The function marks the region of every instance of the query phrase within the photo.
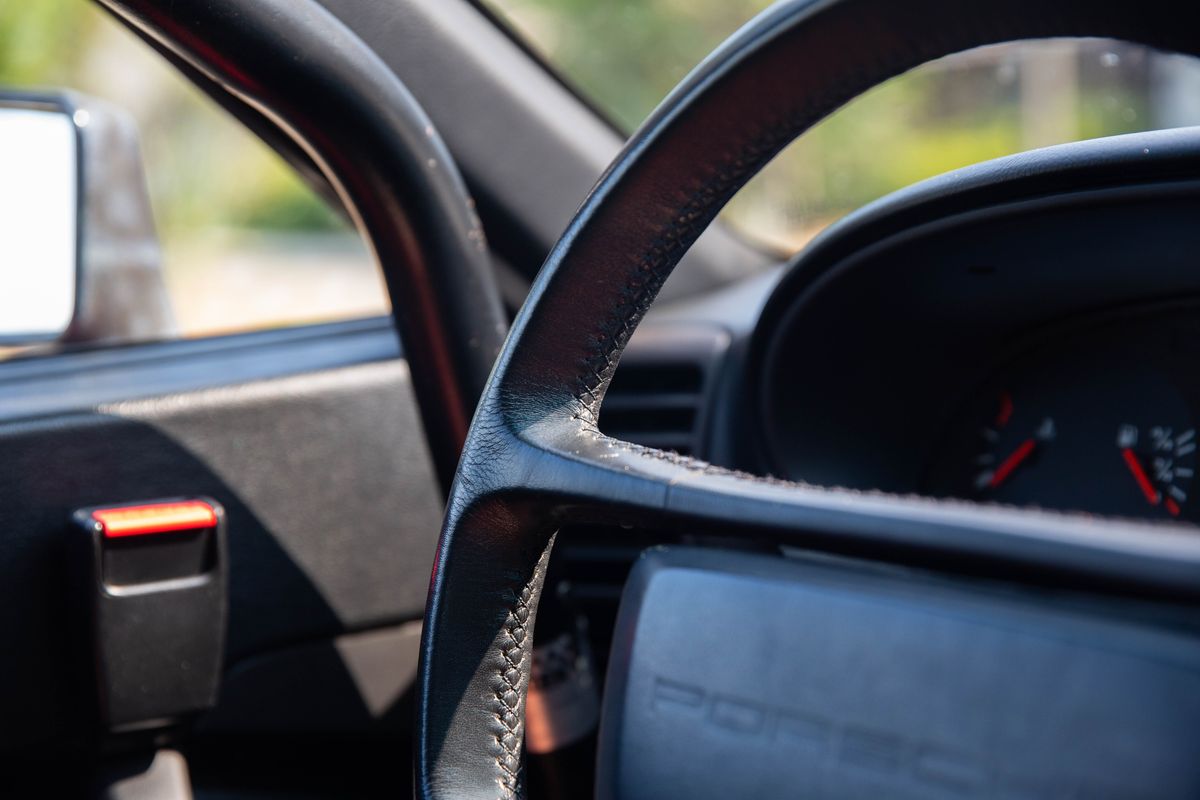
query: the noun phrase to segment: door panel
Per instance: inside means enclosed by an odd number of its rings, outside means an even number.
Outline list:
[[[405,363],[386,324],[255,335],[208,343],[187,342],[69,356],[73,369],[59,369],[58,359],[0,366],[0,580],[6,601],[0,605],[0,632],[8,652],[0,662],[0,704],[7,724],[0,729],[0,753],[75,737],[94,702],[86,682],[87,647],[64,556],[71,512],[82,506],[195,494],[212,496],[227,509],[230,562],[230,604],[227,673],[285,652],[291,660],[307,646],[347,634],[420,619],[442,510]],[[368,648],[357,669],[337,646],[350,676],[362,678],[364,663],[386,672],[392,652],[397,675],[411,675],[416,648]],[[34,399],[49,396],[77,409],[32,417]],[[342,692],[345,687],[306,686],[312,694]],[[358,703],[371,693],[360,679]],[[121,387],[134,400],[114,397]]]

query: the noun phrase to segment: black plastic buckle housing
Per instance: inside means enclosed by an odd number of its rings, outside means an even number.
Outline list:
[[[224,510],[213,500],[202,498],[179,498],[77,510],[73,519],[87,537],[80,549],[86,552],[91,632],[101,724],[111,733],[166,727],[215,704],[221,675],[228,608],[228,572]]]

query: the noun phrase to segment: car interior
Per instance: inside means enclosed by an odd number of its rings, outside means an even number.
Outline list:
[[[1200,789],[1200,510],[1192,506],[1200,385],[1200,6],[1165,0],[801,0],[675,3],[668,0],[59,0],[0,12],[0,586],[0,794],[7,797],[194,798],[1198,798]],[[177,242],[207,214],[235,212],[280,226],[270,238],[219,231],[187,254]],[[256,273],[228,243],[277,253]],[[232,136],[261,149],[265,166],[225,146]],[[154,69],[181,87],[163,101]],[[197,108],[234,132],[200,126]],[[919,140],[900,119],[934,129]]]

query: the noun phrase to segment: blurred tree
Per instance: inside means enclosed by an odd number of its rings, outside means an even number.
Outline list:
[[[598,102],[624,130],[632,130],[696,62],[748,19],[771,3],[765,0],[541,0],[497,0],[492,3],[519,32],[550,57],[585,94]]]
[[[0,6],[0,82],[10,85],[27,87],[62,85],[77,73],[81,61],[82,49],[77,45],[87,40],[94,29],[95,15],[77,13],[80,4],[75,0],[39,0],[35,3],[7,3]]]

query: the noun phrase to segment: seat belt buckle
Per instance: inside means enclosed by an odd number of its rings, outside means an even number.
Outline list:
[[[79,551],[86,570],[89,621],[101,725],[110,734],[170,727],[215,704],[219,690],[228,615],[228,563],[225,514],[220,504],[208,498],[176,498],[128,504],[84,508],[74,513],[74,523],[81,531]]]

